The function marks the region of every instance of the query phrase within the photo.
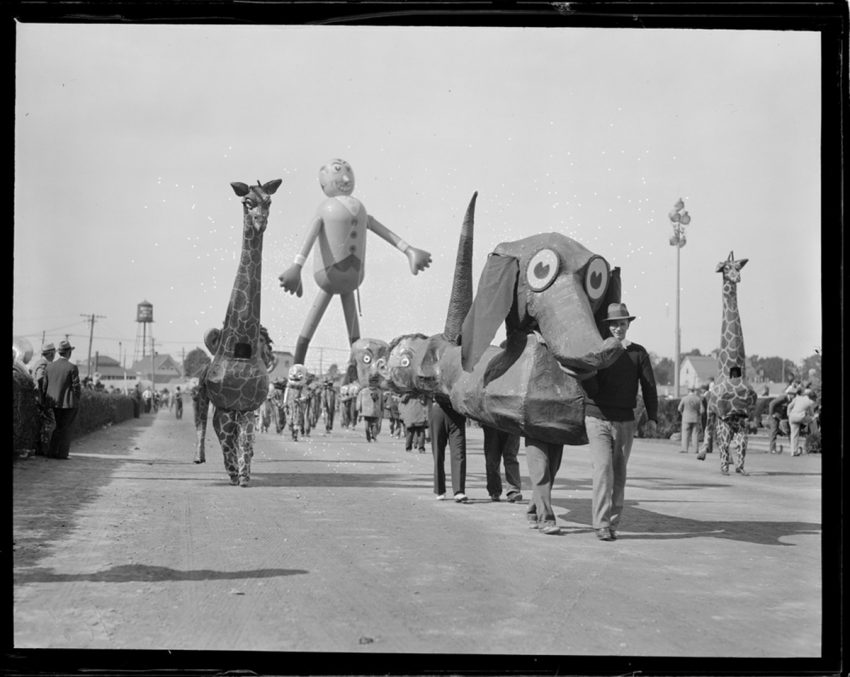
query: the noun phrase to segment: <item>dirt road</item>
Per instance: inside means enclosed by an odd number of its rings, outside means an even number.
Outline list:
[[[625,516],[617,542],[598,542],[590,528],[590,466],[586,447],[567,448],[553,497],[564,535],[547,536],[525,527],[525,504],[491,503],[485,489],[481,432],[470,427],[466,504],[433,500],[431,455],[410,454],[384,430],[377,444],[367,444],[361,428],[294,442],[273,433],[257,435],[252,486],[230,487],[211,430],[206,465],[193,465],[191,410],[182,421],[165,410],[76,440],[67,461],[32,458],[14,463],[14,647],[258,651],[651,656],[804,657],[821,654],[820,456],[771,455],[755,450],[748,459],[749,477],[721,475],[716,457],[701,463],[670,442],[636,440],[632,455]]]

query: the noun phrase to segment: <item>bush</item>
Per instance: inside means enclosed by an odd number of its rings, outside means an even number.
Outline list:
[[[73,439],[109,425],[118,423],[134,417],[133,400],[129,396],[121,394],[111,394],[86,389],[82,391],[79,409],[71,434]],[[13,452],[17,454],[26,450],[35,450],[40,426],[39,413],[35,393],[35,387],[31,377],[27,373],[13,369]]]

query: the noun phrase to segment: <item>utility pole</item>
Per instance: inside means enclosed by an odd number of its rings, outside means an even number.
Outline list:
[[[88,319],[90,324],[90,335],[87,360],[87,376],[91,377],[92,373],[91,364],[91,355],[93,336],[93,329],[96,319],[105,319],[106,316],[92,314],[88,315],[81,314],[80,316]]]
[[[687,242],[683,227],[689,224],[691,219],[687,211],[684,211],[684,202],[680,197],[673,209],[668,215],[674,231],[669,241],[670,245],[676,247],[676,281],[675,314],[675,343],[674,366],[674,397],[680,397],[680,373],[681,351],[680,312],[680,250]]]

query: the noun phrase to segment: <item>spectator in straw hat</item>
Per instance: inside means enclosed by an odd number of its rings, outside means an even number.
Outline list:
[[[40,430],[39,435],[39,446],[36,451],[36,455],[47,455],[51,437],[56,426],[53,408],[46,402],[46,367],[55,359],[56,351],[54,343],[46,343],[42,347],[40,356],[32,366],[32,373],[35,384],[35,390],[39,415]]]
[[[68,459],[71,437],[71,430],[77,414],[81,392],[81,384],[77,366],[71,363],[69,358],[74,348],[67,340],[61,340],[58,346],[58,357],[46,367],[46,400],[53,409],[56,424],[56,428],[51,438],[48,453],[48,457]]]
[[[640,385],[648,419],[647,432],[651,436],[654,432],[657,421],[658,402],[656,386],[650,358],[645,348],[625,338],[634,317],[623,303],[613,303],[608,306],[607,315],[603,320],[612,336],[621,342],[625,350],[613,364],[582,383],[586,392],[585,422],[592,462],[592,525],[599,539],[605,541],[616,540],[616,531],[623,513],[627,465],[635,432],[634,409],[636,405],[637,392]]]

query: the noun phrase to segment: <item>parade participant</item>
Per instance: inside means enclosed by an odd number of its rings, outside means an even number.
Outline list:
[[[56,427],[53,407],[48,404],[46,397],[46,366],[55,360],[56,351],[53,343],[48,343],[42,346],[41,355],[32,366],[32,374],[35,385],[35,393],[39,416],[39,439],[36,454],[47,456],[51,437]]]
[[[735,472],[745,476],[749,474],[744,468],[748,441],[748,422],[754,411],[757,400],[756,392],[743,380],[741,368],[733,365],[729,370],[729,377],[714,388],[717,398],[717,442],[720,452],[721,472],[728,475],[730,462],[731,450],[735,450]]]
[[[377,377],[370,378],[369,385],[358,392],[356,399],[356,407],[359,414],[364,419],[366,439],[369,442],[375,441],[379,431],[379,424],[382,414],[382,394],[381,390],[378,386],[381,378]]]
[[[695,454],[698,452],[698,438],[700,419],[701,398],[696,394],[696,388],[691,386],[687,395],[681,399],[678,406],[678,410],[681,416],[681,448],[680,453],[688,453],[692,449]]]
[[[47,365],[45,371],[45,398],[48,405],[52,407],[56,426],[50,441],[47,456],[52,458],[67,459],[69,455],[72,427],[77,415],[82,389],[77,366],[69,361],[74,347],[68,341],[63,339],[58,344],[58,357]]]
[[[649,436],[654,435],[657,419],[658,402],[655,380],[649,355],[643,346],[626,339],[626,335],[635,316],[630,315],[624,303],[613,303],[608,306],[607,315],[604,319],[612,336],[620,341],[625,350],[612,365],[582,382],[587,394],[585,421],[592,461],[592,524],[598,539],[605,541],[616,540],[616,531],[622,518],[628,462],[635,431],[634,409],[639,385],[648,418],[646,430]]]
[[[286,389],[284,396],[284,403],[286,410],[286,416],[289,423],[292,440],[297,441],[299,432],[303,433],[304,423],[304,415],[301,398],[301,392],[303,387],[306,374],[306,370],[304,366],[299,364],[294,364],[289,371]]]
[[[503,488],[500,472],[500,464],[504,464],[505,479],[508,485],[507,500],[511,502],[522,501],[520,468],[517,458],[519,447],[519,435],[499,430],[488,425],[482,425],[484,437],[483,448],[484,453],[487,490],[492,501],[500,501]]]
[[[362,203],[352,196],[355,185],[354,173],[349,163],[337,157],[321,167],[319,173],[320,186],[327,198],[320,204],[304,242],[292,265],[279,276],[280,284],[287,292],[301,296],[303,292],[301,277],[301,270],[316,240],[321,244],[314,256],[314,277],[319,290],[296,343],[294,362],[303,365],[309,344],[333,296],[340,295],[350,343],[360,338],[357,310],[354,294],[364,279],[367,230],[373,232],[406,255],[411,271],[414,275],[428,267],[431,261],[430,253],[412,247],[369,214]]]
[[[410,452],[415,448],[421,453],[425,453],[425,429],[428,423],[427,412],[427,403],[428,397],[423,395],[404,394],[400,400],[399,411],[405,427],[405,451]]]
[[[454,500],[463,504],[468,501],[465,491],[466,467],[466,418],[452,409],[449,399],[439,394],[435,398],[429,414],[430,440],[434,463],[434,490],[437,500],[446,500],[445,457],[445,450],[448,443],[450,451],[451,480]]]
[[[773,454],[782,453],[783,449],[781,443],[777,451],[776,439],[779,435],[783,434],[782,425],[785,421],[785,426],[789,426],[787,412],[789,404],[795,393],[791,387],[788,387],[782,394],[775,398],[769,403],[768,412],[769,434],[769,453]],[[790,428],[784,432],[788,435]]]
[[[715,378],[710,378],[707,384],[703,385],[703,391],[701,396],[700,422],[702,433],[702,443],[698,457],[702,461],[707,453],[713,453],[714,438],[716,423],[716,415],[709,411],[709,401],[715,382]]]

